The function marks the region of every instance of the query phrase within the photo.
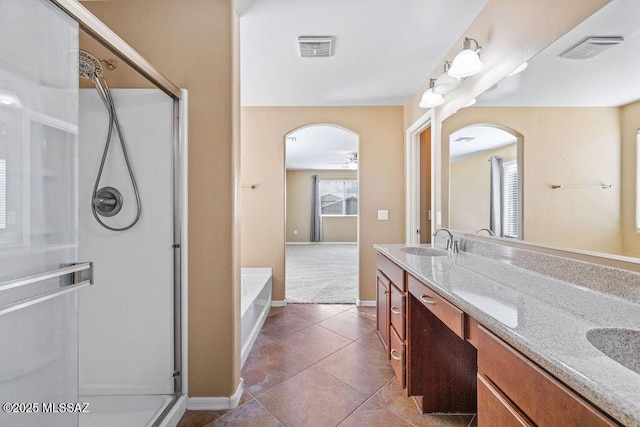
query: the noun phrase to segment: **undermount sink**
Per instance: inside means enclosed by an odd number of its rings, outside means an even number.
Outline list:
[[[444,256],[448,254],[448,252],[442,250],[430,248],[416,247],[404,247],[399,250],[405,253],[412,255],[425,256]]]
[[[640,355],[640,330],[625,329],[617,328],[600,328],[587,331],[587,338],[590,343],[599,350],[610,358],[622,365],[640,374],[640,358],[637,356]]]

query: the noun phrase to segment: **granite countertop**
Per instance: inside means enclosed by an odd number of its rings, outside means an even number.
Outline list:
[[[640,305],[632,301],[569,283],[482,256],[465,252],[449,253],[443,256],[427,256],[411,255],[400,250],[407,245],[397,244],[376,244],[374,248],[394,261],[408,272],[475,319],[488,329],[535,362],[593,404],[624,425],[640,427],[640,374],[623,366],[596,349],[587,339],[587,331],[599,328],[616,328],[640,330]]]

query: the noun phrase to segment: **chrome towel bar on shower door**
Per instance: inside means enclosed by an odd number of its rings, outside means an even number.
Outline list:
[[[54,278],[63,276],[68,274],[77,273],[87,270],[90,282],[93,283],[93,266],[92,262],[81,262],[54,270],[24,277],[0,283],[0,292],[11,289]]]
[[[56,297],[89,285],[93,284],[93,266],[92,262],[82,262],[58,269],[21,278],[0,283],[0,291],[4,291],[55,278],[67,275],[71,275],[71,280],[69,284],[65,284],[55,289],[13,302],[0,307],[0,316]]]

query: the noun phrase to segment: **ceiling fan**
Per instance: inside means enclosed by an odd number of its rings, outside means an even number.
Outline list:
[[[342,158],[346,161],[342,162],[338,162],[330,163],[328,164],[337,164],[342,165],[342,168],[348,168],[352,170],[357,170],[358,166],[358,154],[357,152],[353,152],[347,156]]]

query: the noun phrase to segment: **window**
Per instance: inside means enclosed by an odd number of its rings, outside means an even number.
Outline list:
[[[358,194],[358,182],[355,180],[321,180],[319,193],[321,210],[321,215],[357,216]]]
[[[503,163],[503,218],[503,233],[504,237],[518,238],[518,178],[517,161],[512,161]]]

